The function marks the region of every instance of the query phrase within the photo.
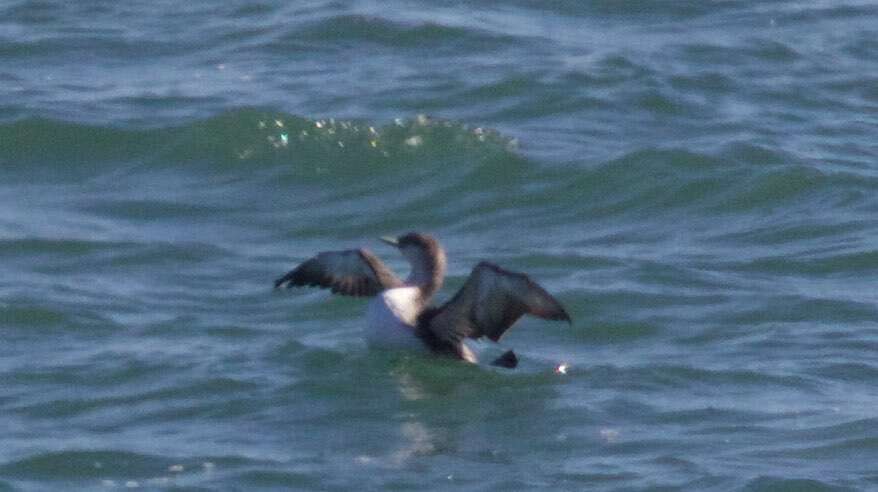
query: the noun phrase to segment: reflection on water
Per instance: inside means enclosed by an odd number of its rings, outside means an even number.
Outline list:
[[[537,374],[482,367],[445,359],[398,356],[386,358],[388,382],[392,384],[397,396],[395,413],[388,416],[388,423],[392,423],[392,429],[387,429],[388,445],[386,452],[374,455],[361,454],[354,458],[358,464],[403,468],[419,465],[419,459],[426,456],[472,454],[474,458],[494,461],[503,454],[507,444],[517,449],[530,433],[558,433],[560,429],[548,430],[552,422],[546,419],[547,406],[555,393],[553,385],[557,378],[550,374]],[[521,431],[513,436],[507,430],[511,422]]]

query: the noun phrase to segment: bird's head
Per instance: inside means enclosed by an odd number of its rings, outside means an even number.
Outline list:
[[[394,238],[390,237],[381,237],[382,241],[399,249],[412,266],[411,282],[418,284],[429,282],[436,290],[440,287],[445,275],[446,265],[446,259],[444,251],[438,241],[430,235],[416,232],[410,232]]]

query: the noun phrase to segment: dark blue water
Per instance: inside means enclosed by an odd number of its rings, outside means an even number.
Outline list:
[[[11,0],[0,4],[0,490],[207,489],[349,490],[353,489],[834,491],[878,489],[878,192],[878,7],[872,2],[607,2],[603,1],[385,2],[72,2]],[[445,244],[450,260],[447,299],[482,258],[527,273],[566,304],[573,326],[525,318],[502,341],[522,358],[515,372],[466,366],[457,362],[368,351],[362,339],[364,302],[312,290],[272,291],[272,279],[319,251],[367,246],[402,273],[405,261],[375,239],[412,230],[430,231]]]

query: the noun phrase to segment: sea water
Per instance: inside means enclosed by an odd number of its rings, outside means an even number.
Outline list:
[[[8,0],[0,4],[0,490],[116,490],[132,488],[204,490],[875,490],[878,485],[878,7],[871,1],[497,1],[133,2]],[[414,230],[433,233],[447,248],[450,274],[439,300],[451,296],[483,258],[528,274],[565,304],[573,325],[523,318],[501,342],[522,360],[515,371],[369,351],[362,337],[366,302],[308,289],[273,291],[272,280],[318,251],[368,247],[404,276],[404,258],[376,238]]]

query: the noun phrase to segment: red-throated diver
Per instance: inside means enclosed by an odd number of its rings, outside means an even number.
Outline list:
[[[335,293],[352,296],[375,296],[368,305],[366,336],[369,346],[428,349],[434,353],[451,356],[475,363],[477,358],[464,343],[464,339],[486,337],[495,342],[524,314],[531,314],[544,319],[571,321],[561,304],[526,275],[506,270],[488,262],[482,261],[474,268],[465,284],[449,301],[438,307],[429,306],[433,294],[441,288],[446,270],[446,256],[438,241],[426,234],[408,233],[396,239],[382,238],[385,242],[398,248],[411,265],[411,272],[405,282],[398,278],[381,260],[365,249],[323,252],[301,264],[275,281],[275,288],[307,285],[330,289]],[[518,364],[515,354],[510,350],[494,361],[495,366],[514,367]]]

